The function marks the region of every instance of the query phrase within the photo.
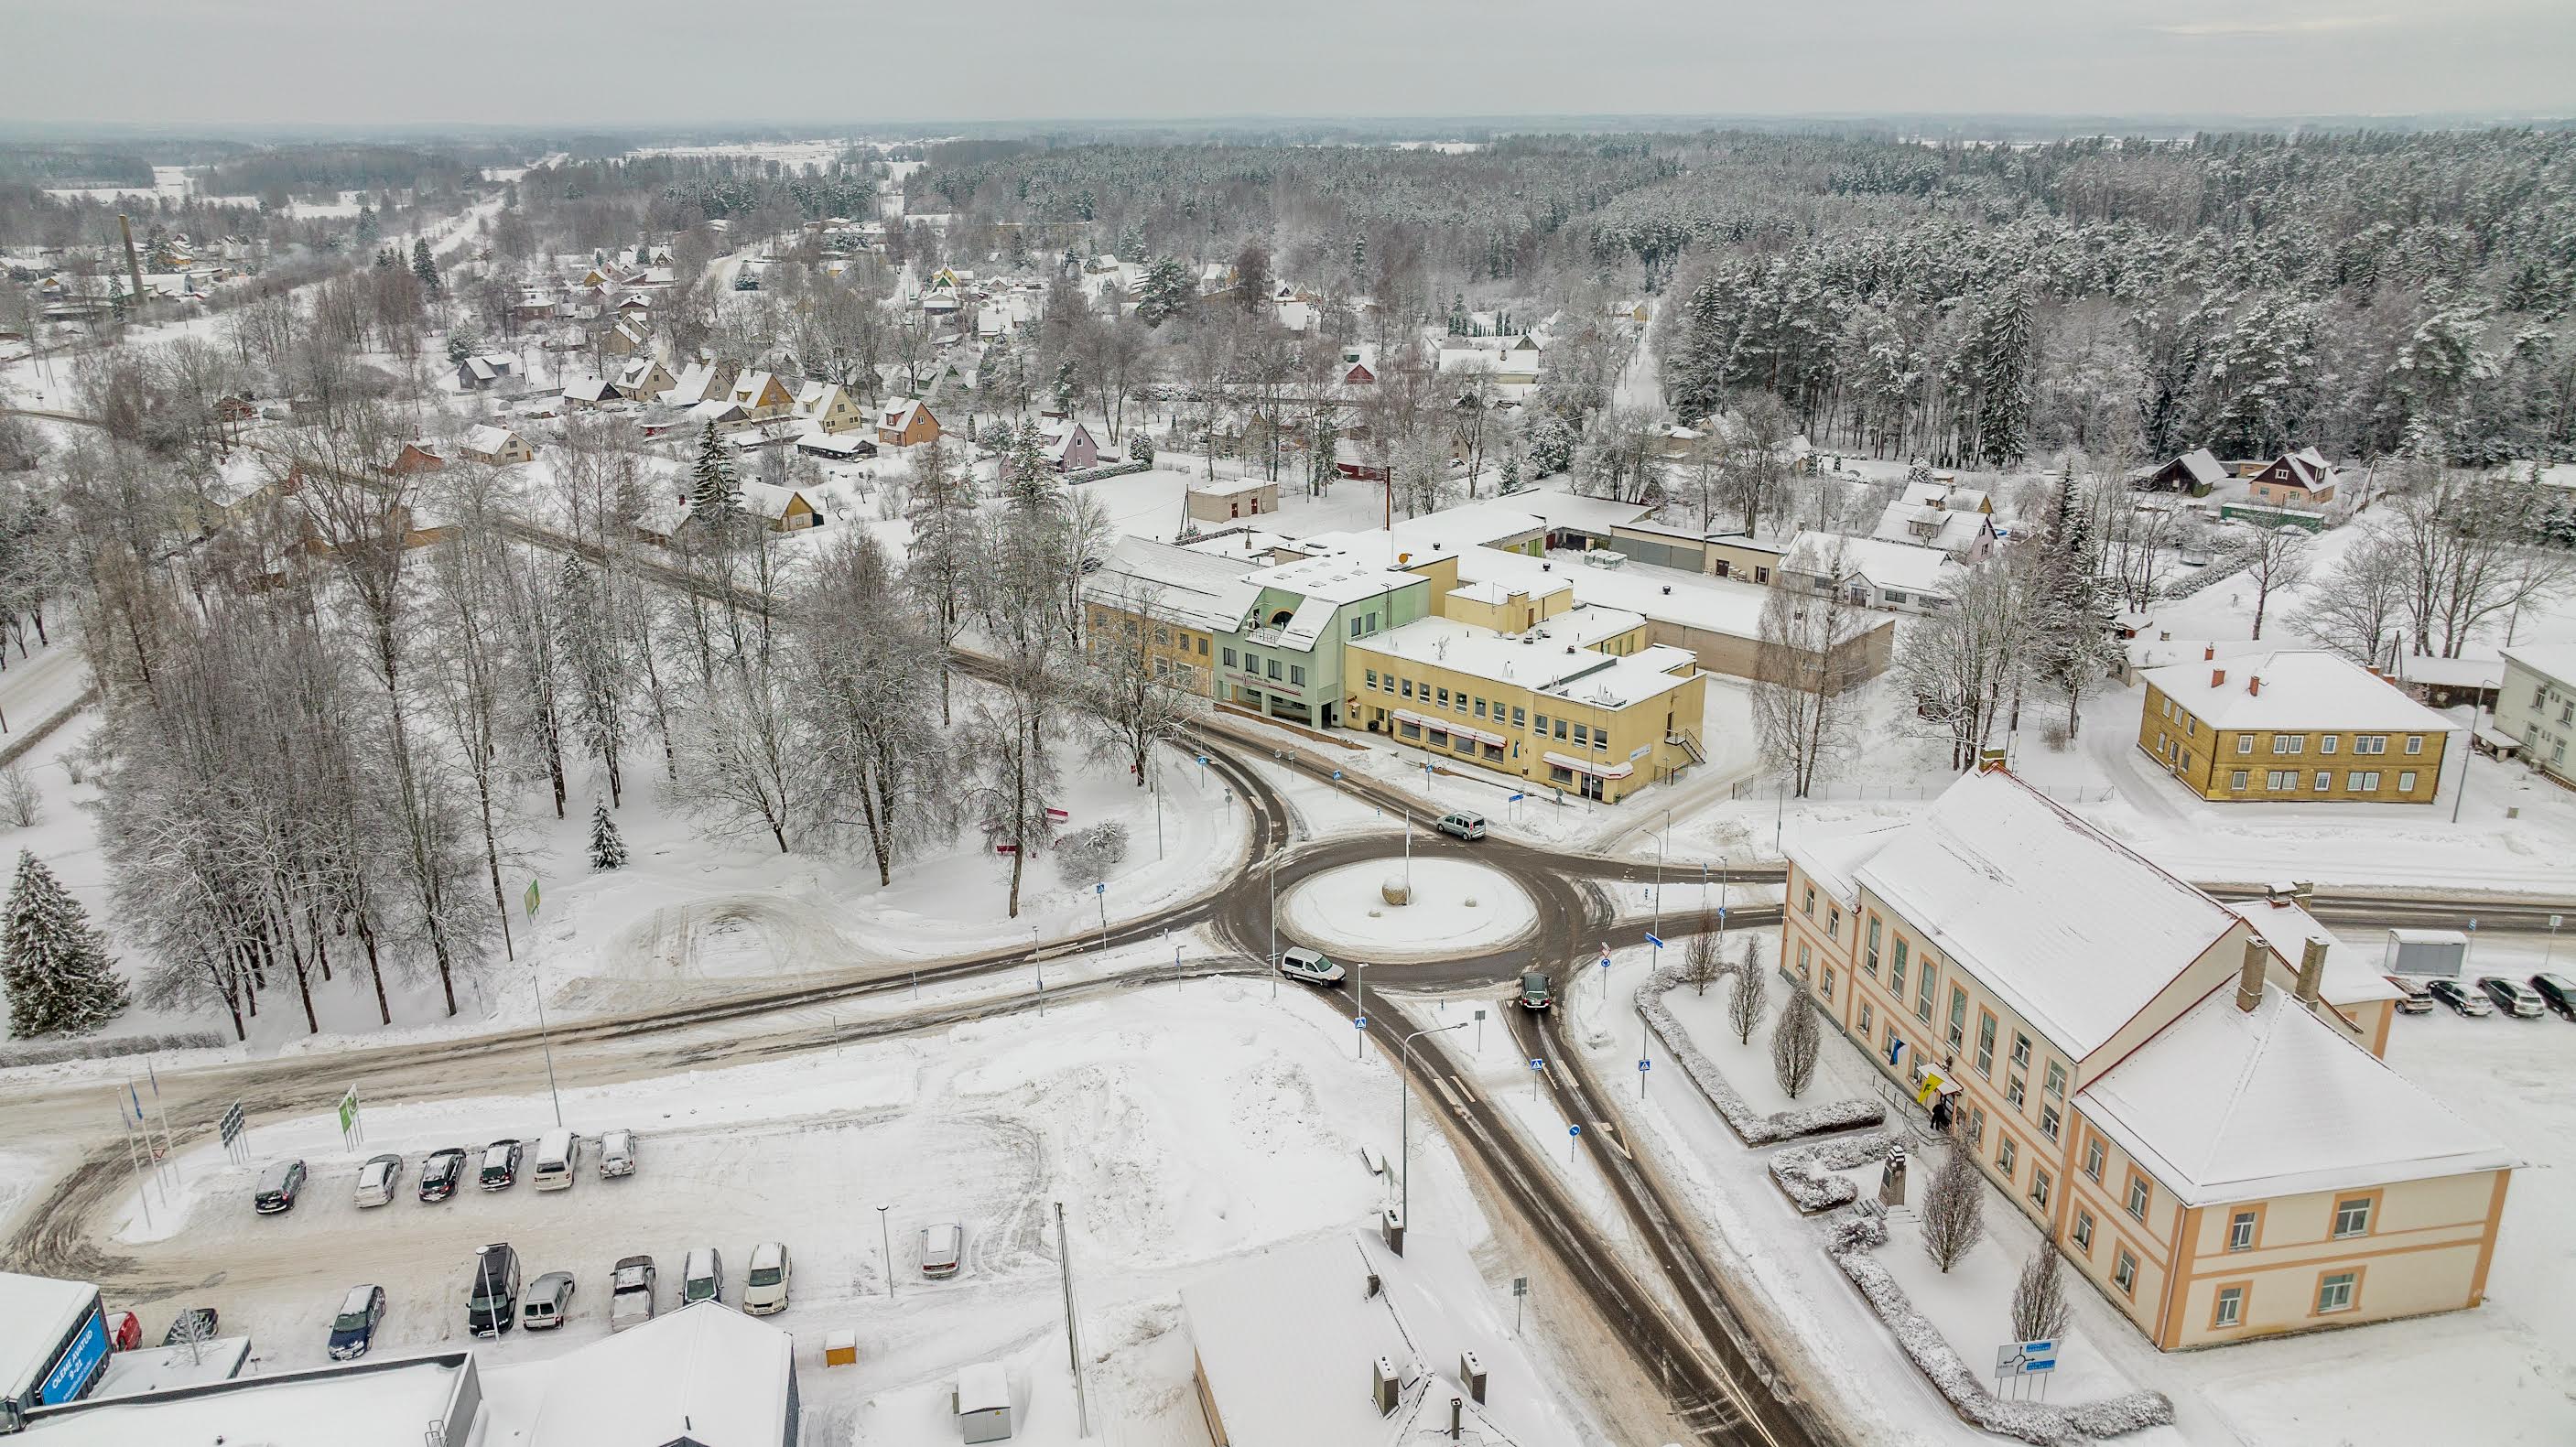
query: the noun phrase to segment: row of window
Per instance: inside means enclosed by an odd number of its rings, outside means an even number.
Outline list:
[[[1247,649],[1242,652],[1240,667],[1242,671],[1276,681],[1283,678],[1283,661],[1277,657],[1264,658]],[[1306,671],[1302,664],[1288,663],[1284,665],[1285,679],[1291,686],[1302,687],[1306,680]],[[1232,647],[1222,650],[1222,664],[1229,669],[1238,668],[1237,653]]]
[[[2309,781],[2309,776],[2303,769],[2266,770],[2264,791],[2276,793],[2299,792]],[[2384,776],[2380,770],[2351,770],[2343,775],[2343,792],[2355,794],[2379,792]],[[2306,790],[2317,795],[2335,792],[2336,776],[2332,771],[2321,770],[2314,773],[2312,786]],[[2411,793],[2416,789],[2419,776],[2415,770],[2404,770],[2397,773],[2397,788],[2400,793]],[[2249,770],[2233,770],[2230,776],[2230,792],[2246,792],[2249,781]]]
[[[1186,630],[1178,630],[1180,651],[1190,652],[1194,643],[1197,655],[1204,657],[1209,653],[1209,640],[1204,636],[1191,634]],[[1106,634],[1112,625],[1112,616],[1106,609],[1094,608],[1091,612],[1091,626],[1095,636]],[[1132,640],[1140,636],[1140,622],[1132,615],[1119,615],[1116,620],[1119,635]],[[1151,639],[1154,645],[1164,647],[1172,646],[1175,630],[1163,622],[1151,625]]]
[[[1363,687],[1428,707],[1443,709],[1501,726],[1507,721],[1513,729],[1526,729],[1539,737],[1571,742],[1572,746],[1606,753],[1610,746],[1609,729],[1540,713],[1532,714],[1525,705],[1506,706],[1504,702],[1425,682],[1421,682],[1372,668],[1364,670]]]
[[[2306,751],[2308,736],[2303,734],[2276,734],[2272,735],[2272,753],[2276,755],[2299,755]],[[2358,735],[2353,738],[2353,753],[2360,755],[2378,755],[2387,753],[2389,735]],[[2341,736],[2329,733],[2318,736],[2318,753],[2323,755],[2337,754]],[[2423,751],[2424,735],[2406,735],[2404,739],[2404,753],[2418,756]],[[2246,755],[2254,753],[2254,737],[2248,733],[2237,736],[2237,754]]]

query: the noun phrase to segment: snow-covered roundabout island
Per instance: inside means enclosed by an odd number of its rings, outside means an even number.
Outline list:
[[[1437,959],[1501,947],[1527,934],[1537,914],[1530,897],[1505,875],[1481,864],[1447,859],[1415,859],[1410,865],[1411,903],[1388,904],[1386,883],[1404,878],[1407,869],[1401,861],[1387,860],[1342,866],[1300,883],[1280,901],[1285,931],[1334,955],[1345,954],[1375,962]]]

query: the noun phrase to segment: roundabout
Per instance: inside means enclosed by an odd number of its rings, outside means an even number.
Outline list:
[[[1464,859],[1416,858],[1409,867],[1392,860],[1372,860],[1326,869],[1304,878],[1280,898],[1280,924],[1285,931],[1335,956],[1395,963],[1438,960],[1502,947],[1529,935],[1539,916],[1531,895],[1503,871]],[[1409,892],[1409,903],[1394,903]]]

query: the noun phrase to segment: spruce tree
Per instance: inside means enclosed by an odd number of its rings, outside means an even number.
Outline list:
[[[689,498],[692,518],[709,527],[729,522],[740,509],[740,496],[731,461],[726,455],[713,424],[705,424],[697,458],[692,468]]]
[[[85,910],[30,851],[22,851],[0,929],[0,982],[6,985],[12,1035],[22,1038],[51,1034],[87,1034],[127,1007],[127,992],[112,970],[100,932],[89,923]]]
[[[595,801],[589,848],[589,858],[593,870],[612,870],[622,867],[627,861],[627,851],[604,799]]]
[[[443,296],[443,282],[437,265],[425,238],[416,238],[412,252],[411,265],[413,273],[421,284],[425,296],[434,299]]]

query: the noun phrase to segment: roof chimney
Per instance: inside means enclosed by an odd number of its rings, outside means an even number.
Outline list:
[[[2204,661],[2214,661],[2215,655],[2215,643],[2204,643]]]
[[[1372,1394],[1377,1409],[1382,1417],[1392,1415],[1399,1402],[1401,1384],[1392,1361],[1382,1354],[1374,1360]]]
[[[2318,1004],[2321,988],[2323,970],[2328,947],[2325,941],[2311,936],[2304,941],[2296,988],[2296,997],[2299,1002],[2312,1008]]]
[[[1462,1439],[1463,1413],[1462,1398],[1453,1395],[1450,1399],[1450,1423],[1448,1435],[1453,1441]]]
[[[2249,675],[2248,690],[2249,695],[2259,696],[2261,685],[2259,675]]]
[[[1999,747],[1980,748],[1977,767],[1979,773],[2001,772],[2006,770],[2008,763],[2008,753],[2006,749]]]
[[[2241,1012],[2252,1013],[2260,1003],[2270,951],[2265,941],[2258,937],[2247,939],[2236,999],[2237,1006]]]
[[[2213,669],[2211,676],[2211,687],[2215,689],[2223,686],[2226,680],[2226,671],[2222,669]]]

